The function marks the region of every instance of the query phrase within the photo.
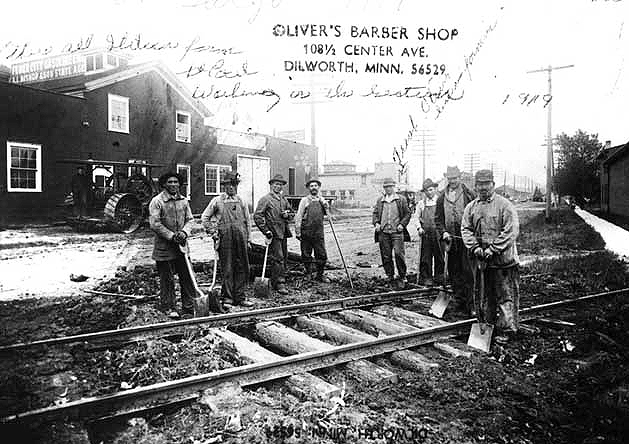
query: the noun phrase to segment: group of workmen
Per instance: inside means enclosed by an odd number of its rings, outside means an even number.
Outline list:
[[[519,230],[517,213],[510,201],[494,192],[493,172],[482,169],[475,174],[475,193],[461,182],[461,173],[457,167],[448,167],[446,173],[447,185],[440,194],[437,185],[428,178],[423,184],[421,201],[418,206],[418,234],[422,239],[420,274],[425,285],[446,284],[442,277],[446,262],[457,308],[467,313],[481,316],[505,335],[518,331],[519,279],[516,239]],[[305,185],[309,193],[301,199],[296,214],[282,191],[286,182],[280,174],[269,180],[270,192],[259,199],[252,220],[264,236],[270,265],[270,280],[272,288],[279,294],[286,295],[287,239],[292,236],[289,225],[294,221],[296,238],[300,241],[301,255],[306,275],[321,282],[330,282],[324,273],[327,258],[324,236],[324,221],[331,208],[321,194],[321,182],[315,178],[309,179]],[[172,317],[181,316],[175,309],[174,273],[178,273],[181,289],[183,317],[192,316],[194,287],[186,268],[187,240],[190,236],[193,218],[187,199],[178,192],[183,180],[177,173],[166,173],[158,180],[164,190],[153,198],[149,206],[149,223],[156,235],[153,255],[160,277],[160,308]],[[249,307],[253,304],[244,297],[249,274],[249,254],[251,234],[251,216],[247,205],[237,193],[239,175],[228,171],[221,179],[222,193],[212,199],[201,216],[203,227],[213,240],[222,273],[221,295],[223,300],[234,305]],[[398,288],[407,284],[407,269],[404,243],[412,240],[407,228],[412,216],[406,196],[396,193],[396,181],[386,178],[383,183],[383,194],[377,200],[373,209],[372,220],[384,270],[391,284]],[[484,271],[485,295],[479,295],[476,283],[481,267]]]

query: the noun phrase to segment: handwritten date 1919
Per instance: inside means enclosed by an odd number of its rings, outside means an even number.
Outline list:
[[[505,98],[502,103],[503,105],[513,100],[518,101],[522,105],[530,106],[536,103],[541,99],[541,102],[543,102],[543,108],[548,106],[552,99],[552,95],[548,94],[541,95],[539,94],[531,94],[523,92],[518,94],[516,98],[511,99],[511,94],[507,94]]]
[[[426,75],[444,75],[446,71],[446,65],[444,64],[439,65],[435,64],[419,64],[413,63],[411,67],[411,74]]]

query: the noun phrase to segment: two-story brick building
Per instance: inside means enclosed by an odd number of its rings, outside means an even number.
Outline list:
[[[7,171],[4,180],[0,180],[0,222],[54,218],[60,213],[59,204],[69,189],[75,165],[58,162],[63,159],[96,159],[100,161],[149,163],[165,165],[156,175],[169,169],[179,171],[186,179],[184,191],[190,200],[193,212],[201,212],[213,196],[220,192],[220,176],[229,170],[238,171],[243,177],[239,192],[252,207],[268,189],[268,180],[272,175],[283,174],[289,181],[288,194],[297,195],[305,193],[303,184],[317,168],[317,148],[311,146],[253,133],[243,133],[212,127],[207,124],[211,113],[203,103],[195,99],[174,74],[162,63],[152,62],[132,65],[120,55],[91,51],[66,60],[14,67],[9,78],[0,79],[0,102],[7,105],[0,108],[0,144],[6,147],[6,155],[0,157],[0,171]],[[111,174],[130,174],[127,166],[113,165],[93,170],[93,178],[97,185],[102,184]],[[62,66],[64,62],[73,63],[70,67]]]

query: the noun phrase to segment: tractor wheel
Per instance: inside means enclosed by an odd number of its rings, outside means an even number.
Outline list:
[[[105,218],[112,223],[121,233],[131,233],[138,229],[143,220],[143,207],[141,202],[135,195],[128,193],[118,193],[111,196],[105,205],[104,212]]]

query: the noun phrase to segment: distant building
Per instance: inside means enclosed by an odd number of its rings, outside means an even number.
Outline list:
[[[372,206],[377,198],[382,192],[382,184],[384,179],[388,177],[397,179],[397,165],[394,163],[379,162],[374,165],[374,172],[365,171],[361,172],[356,170],[356,165],[350,162],[344,161],[333,161],[323,165],[324,171],[319,176],[322,182],[322,191],[324,195],[336,197],[337,204],[341,206]]]
[[[629,143],[612,147],[608,141],[597,157],[600,163],[601,210],[611,214],[629,216]]]

